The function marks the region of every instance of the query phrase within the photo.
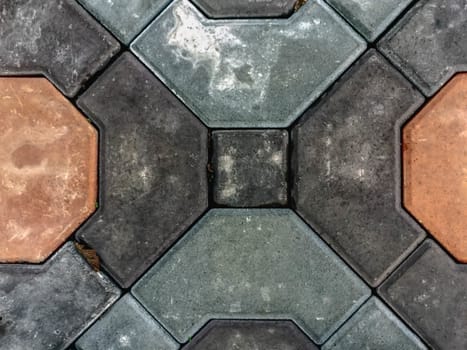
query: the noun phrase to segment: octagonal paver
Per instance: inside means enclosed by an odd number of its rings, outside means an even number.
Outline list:
[[[427,230],[449,251],[461,262],[467,263],[467,74],[461,74],[454,77],[404,128],[403,140],[404,176],[404,203],[406,207]]]
[[[321,0],[309,1],[288,20],[278,19],[242,21],[236,20],[209,20],[188,0],[176,0],[132,43],[132,49],[156,74],[171,89],[210,127],[285,127],[297,118],[365,49],[366,43],[340,17]]]
[[[55,87],[44,78],[0,78],[0,181],[0,262],[40,262],[47,258],[94,211],[97,195],[97,131],[73,105],[65,99]]]
[[[293,13],[297,0],[192,0],[208,17],[215,18],[245,18],[252,17],[256,18],[273,17],[286,17]]]

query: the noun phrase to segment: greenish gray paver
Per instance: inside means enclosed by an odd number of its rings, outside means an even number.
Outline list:
[[[411,331],[377,298],[373,297],[362,306],[360,310],[347,321],[338,332],[331,337],[322,348],[322,350],[371,350],[375,349],[382,350],[426,350],[426,347],[415,334]]]
[[[294,10],[294,6],[297,0],[192,0],[208,17],[215,18],[225,18],[270,17],[288,17]]]
[[[189,0],[175,0],[132,44],[132,49],[155,73],[172,90],[210,127],[286,127],[298,117],[365,49],[366,45],[363,39],[357,34],[331,9],[321,0],[309,1],[296,13],[288,19],[250,20],[208,20]]]
[[[366,286],[290,209],[214,209],[207,213],[135,286],[131,292],[179,342],[185,342],[210,319],[292,319],[317,343],[322,343],[369,297],[370,291]]]
[[[175,350],[179,348],[179,345],[129,293],[122,298],[108,311],[80,338],[76,344],[77,350],[101,350],[105,349],[118,350],[128,349],[143,350]]]
[[[0,350],[33,350],[52,349],[56,350],[65,349],[83,331],[93,322],[110,306],[119,298],[120,291],[106,276],[99,272],[94,272],[84,259],[78,254],[72,243],[67,243],[42,265],[4,264],[0,266]]]

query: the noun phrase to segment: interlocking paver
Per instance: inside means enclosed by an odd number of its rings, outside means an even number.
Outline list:
[[[355,311],[369,296],[369,290],[364,284],[292,211],[284,209],[214,209],[207,213],[133,288],[133,294],[178,341],[185,342],[211,318],[259,319],[292,319],[317,343],[321,343]]]
[[[383,39],[379,45],[384,54],[395,64],[415,83],[428,95],[434,94],[456,72],[467,70],[467,35],[467,4],[465,0],[420,0],[404,17]]]
[[[132,43],[132,50],[210,127],[285,127],[298,117],[365,49],[366,44],[337,14],[320,0],[309,1],[289,20],[276,19],[243,21],[233,20],[208,20],[189,0],[176,0]]]
[[[437,240],[461,262],[467,263],[467,74],[461,74],[453,78],[405,127],[403,136],[404,182],[404,205]]]
[[[76,344],[77,350],[101,350],[106,349],[117,350],[121,349],[154,350],[175,350],[179,348],[179,344],[164,330],[129,293],[121,299],[106,313],[80,338]]]
[[[427,349],[415,334],[414,334],[378,299],[374,297],[367,302],[361,308],[343,327],[327,341],[322,350],[359,350],[363,349],[412,350]]]
[[[443,350],[465,350],[467,346],[467,266],[455,263],[444,251],[431,240],[427,240],[380,288],[379,292],[395,311],[399,313],[418,334],[427,341],[432,348]]]
[[[74,108],[46,78],[0,78],[0,262],[41,262],[60,246],[87,217],[94,212],[97,195],[97,132],[81,113]]]
[[[102,202],[98,212],[79,232],[79,237],[96,250],[102,259],[104,266],[122,286],[128,287],[186,230],[188,226],[202,214],[207,206],[207,131],[197,118],[158,81],[135,57],[128,53],[117,60],[78,100],[78,105],[103,127],[102,146],[101,180]]]
[[[119,49],[119,43],[97,23],[73,0],[9,0],[0,2],[0,74],[20,75],[44,74],[67,96],[75,95],[88,78],[102,68],[106,63]]]
[[[208,323],[199,334],[198,334],[182,349],[187,350],[215,350],[222,349],[229,350],[246,349],[263,350],[319,350],[303,333],[292,321],[238,321],[216,320]]]
[[[64,349],[85,329],[118,298],[120,291],[101,273],[94,272],[80,255],[76,251],[72,243],[67,243],[43,265],[0,265],[0,350],[51,349],[57,350]]]
[[[192,0],[208,17],[215,18],[244,18],[251,17],[255,18],[264,17],[287,17],[291,15],[294,9],[297,0],[216,0]]]
[[[212,161],[214,176],[213,190],[214,196],[214,201],[218,204],[236,207],[245,207],[264,206],[276,204],[283,205],[287,204],[287,157],[288,133],[284,130],[256,130],[238,131],[230,130],[226,131],[214,131],[212,135],[213,143],[213,152]]]
[[[370,51],[355,65],[317,105],[308,111],[293,132],[293,172],[295,176],[292,194],[298,211],[313,228],[373,286],[378,285],[391,271],[424,237],[424,232],[400,209],[400,175],[399,152],[400,142],[399,127],[423,102],[422,96],[387,62],[375,51]]]

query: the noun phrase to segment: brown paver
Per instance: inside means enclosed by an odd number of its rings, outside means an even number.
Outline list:
[[[44,78],[6,78],[0,78],[0,262],[42,262],[94,211],[97,194],[97,132],[89,122]]]
[[[404,179],[404,203],[406,207],[433,236],[457,259],[463,263],[467,263],[467,74],[459,74],[452,79],[433,99],[429,104],[416,115],[404,129],[403,133]]]

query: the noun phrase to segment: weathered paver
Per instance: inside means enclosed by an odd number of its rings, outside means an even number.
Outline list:
[[[286,130],[228,130],[226,131],[216,131],[212,132],[213,148],[212,164],[214,175],[213,192],[215,203],[223,205],[237,207],[249,207],[287,204],[287,158],[288,134]]]
[[[452,79],[406,126],[403,133],[404,185],[404,205],[415,217],[455,258],[462,262],[467,263],[467,74],[460,74]]]
[[[383,53],[409,77],[413,82],[419,86],[426,95],[433,95],[454,73],[467,70],[467,35],[467,5],[465,0],[420,0],[393,28],[383,39],[379,46]]]
[[[85,329],[93,322],[117,299],[120,293],[119,289],[114,285],[101,273],[94,272],[85,261],[75,250],[72,243],[67,243],[43,265],[0,265],[0,349],[4,350],[47,349],[64,350]]]
[[[17,75],[45,74],[66,96],[74,96],[90,76],[99,71],[119,49],[119,43],[96,22],[73,0],[12,0],[0,2],[0,74]]]
[[[289,17],[293,12],[297,0],[217,0],[192,0],[209,18],[247,18],[251,17],[255,18],[278,17]]]
[[[117,60],[78,100],[78,105],[102,126],[101,200],[99,211],[79,232],[79,237],[98,252],[107,271],[124,287],[128,287],[203,213],[207,206],[207,131],[197,118],[158,81],[135,57],[128,53]]]
[[[126,349],[149,350],[177,350],[179,345],[147,312],[129,293],[122,298],[106,313],[80,338],[76,344],[77,350],[97,350],[108,349],[115,350]]]
[[[416,335],[411,331],[377,298],[373,297],[361,307],[361,309],[348,321],[344,325],[341,329],[328,340],[322,349],[325,350],[359,350],[363,349],[400,350],[414,350],[427,349]]]
[[[387,62],[375,51],[370,51],[348,71],[330,92],[314,107],[308,111],[293,131],[293,148],[292,171],[295,177],[292,195],[298,212],[317,232],[373,286],[378,285],[392,270],[423,238],[426,233],[401,209],[400,196],[400,126],[423,102],[422,96]]]
[[[177,340],[185,342],[210,319],[292,319],[309,336],[317,343],[322,343],[335,330],[369,297],[370,291],[358,277],[289,209],[214,209],[207,213],[133,288],[132,292],[136,297]]]
[[[406,322],[434,349],[447,350],[463,350],[467,348],[467,287],[467,266],[455,263],[438,245],[431,240],[427,240],[379,289],[379,293]]]
[[[210,127],[286,127],[300,115],[365,49],[366,43],[337,14],[320,0],[308,1],[290,20],[276,19],[243,21],[233,20],[208,20],[189,0],[176,0],[132,43],[132,49],[155,73],[171,89]]]
[[[97,195],[97,131],[73,105],[63,97],[57,89],[44,78],[4,78],[0,79],[0,262],[42,262],[69,237],[88,216],[94,212]]]
[[[249,349],[260,350],[319,350],[303,333],[292,321],[242,321],[216,320],[208,323],[182,350],[216,350],[220,349],[229,350],[245,350]]]

